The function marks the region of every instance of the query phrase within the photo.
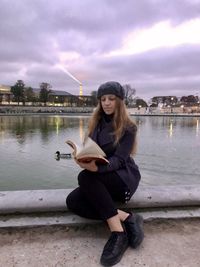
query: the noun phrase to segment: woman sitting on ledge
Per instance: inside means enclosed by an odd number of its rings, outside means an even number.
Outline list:
[[[79,173],[78,178],[79,187],[77,188],[68,195],[66,202],[69,210],[80,216],[91,219],[98,219],[106,221],[111,232],[110,238],[105,245],[100,260],[101,264],[107,266],[111,266],[119,262],[128,246],[136,248],[140,245],[144,237],[143,230],[143,220],[140,215],[126,212],[116,208],[115,200],[123,203],[127,203],[135,192],[139,184],[140,178],[140,172],[131,155],[133,155],[135,150],[135,143],[137,128],[135,124],[128,116],[124,102],[124,88],[117,82],[106,82],[99,87],[97,94],[99,102],[90,120],[88,130],[88,136],[92,138],[102,149],[106,155],[110,163],[105,165],[97,164],[94,159],[88,163],[75,162],[84,170]]]

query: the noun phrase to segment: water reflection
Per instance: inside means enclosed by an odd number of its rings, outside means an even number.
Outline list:
[[[80,118],[79,121],[79,130],[80,140],[82,144],[84,138],[83,127],[83,118]]]
[[[181,127],[194,127],[196,128],[197,121],[198,119],[194,117],[186,118],[188,117],[174,117],[173,119],[169,117],[161,117],[157,116],[155,117],[150,117],[152,118],[147,117],[143,117],[135,118],[134,119],[138,124],[145,123],[146,123],[146,121],[150,122],[151,127],[156,128],[164,127],[168,128],[173,120],[173,126],[176,127],[176,126]]]
[[[47,116],[2,116],[0,119],[0,134],[2,138],[4,134],[5,135],[15,137],[18,143],[23,144],[27,138],[31,138],[35,135],[40,134],[41,138],[44,142],[48,142],[52,135],[57,134],[58,136],[60,132],[68,128],[72,129],[77,127],[77,118],[75,117]],[[85,127],[85,118],[80,118],[79,120],[80,138],[83,139],[83,128]]]
[[[56,131],[57,136],[59,134],[59,130],[61,123],[61,117],[58,117],[58,115],[55,119]]]
[[[34,116],[1,116],[0,119],[0,190],[50,189],[51,188],[71,188],[77,185],[76,175],[80,170],[73,160],[64,160],[56,161],[54,155],[57,150],[63,153],[71,153],[71,149],[64,143],[68,139],[72,139],[78,142],[83,140],[85,131],[86,131],[89,117],[85,116],[47,116],[38,115]],[[177,184],[191,184],[200,183],[200,162],[199,143],[199,118],[142,117],[132,117],[138,126],[138,151],[136,157],[136,161],[140,167],[142,176],[142,183],[152,185]]]
[[[172,137],[173,133],[173,121],[171,119],[169,126],[169,136]]]
[[[175,118],[167,117],[158,116],[154,117],[133,117],[134,120],[138,126],[138,130],[140,131],[141,126],[144,125],[148,125],[148,128],[152,131],[156,130],[157,131],[166,129],[165,130],[169,137],[172,138],[174,134],[178,132],[178,131],[182,132],[183,128],[188,129],[194,129],[194,133],[195,131],[197,136],[198,135],[199,129],[199,119],[194,117],[173,117]]]

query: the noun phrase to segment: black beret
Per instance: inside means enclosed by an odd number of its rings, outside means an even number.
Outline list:
[[[105,83],[99,86],[101,87],[98,88],[97,97],[99,99],[104,95],[108,94],[112,94],[122,99],[123,101],[125,94],[124,89],[121,85],[120,83],[114,81],[110,81]]]

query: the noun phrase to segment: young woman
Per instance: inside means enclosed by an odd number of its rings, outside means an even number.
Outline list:
[[[92,138],[102,149],[106,154],[109,164],[103,165],[99,165],[93,160],[88,163],[80,163],[76,161],[83,170],[78,174],[78,181],[79,187],[77,188],[68,195],[66,202],[69,210],[80,216],[92,219],[99,219],[107,222],[111,234],[103,250],[100,261],[102,265],[111,266],[119,262],[128,246],[136,248],[140,245],[144,237],[143,230],[143,220],[140,215],[130,213],[117,209],[115,201],[119,201],[123,203],[128,202],[136,190],[138,186],[141,177],[138,167],[131,156],[135,153],[137,127],[133,121],[128,116],[124,102],[124,88],[117,82],[111,82],[107,82],[101,85],[98,90],[97,95],[99,102],[90,120],[88,130],[88,136]]]

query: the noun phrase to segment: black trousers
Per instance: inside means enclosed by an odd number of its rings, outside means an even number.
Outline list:
[[[84,170],[79,173],[78,177],[78,181],[79,187],[72,191],[68,196],[66,200],[67,205],[69,210],[82,217],[91,219],[95,219],[106,220],[111,217],[117,215],[117,209],[115,205],[115,200],[123,203],[128,201],[130,198],[130,194],[129,190],[125,184],[119,176],[115,172],[111,172],[104,174]]]

